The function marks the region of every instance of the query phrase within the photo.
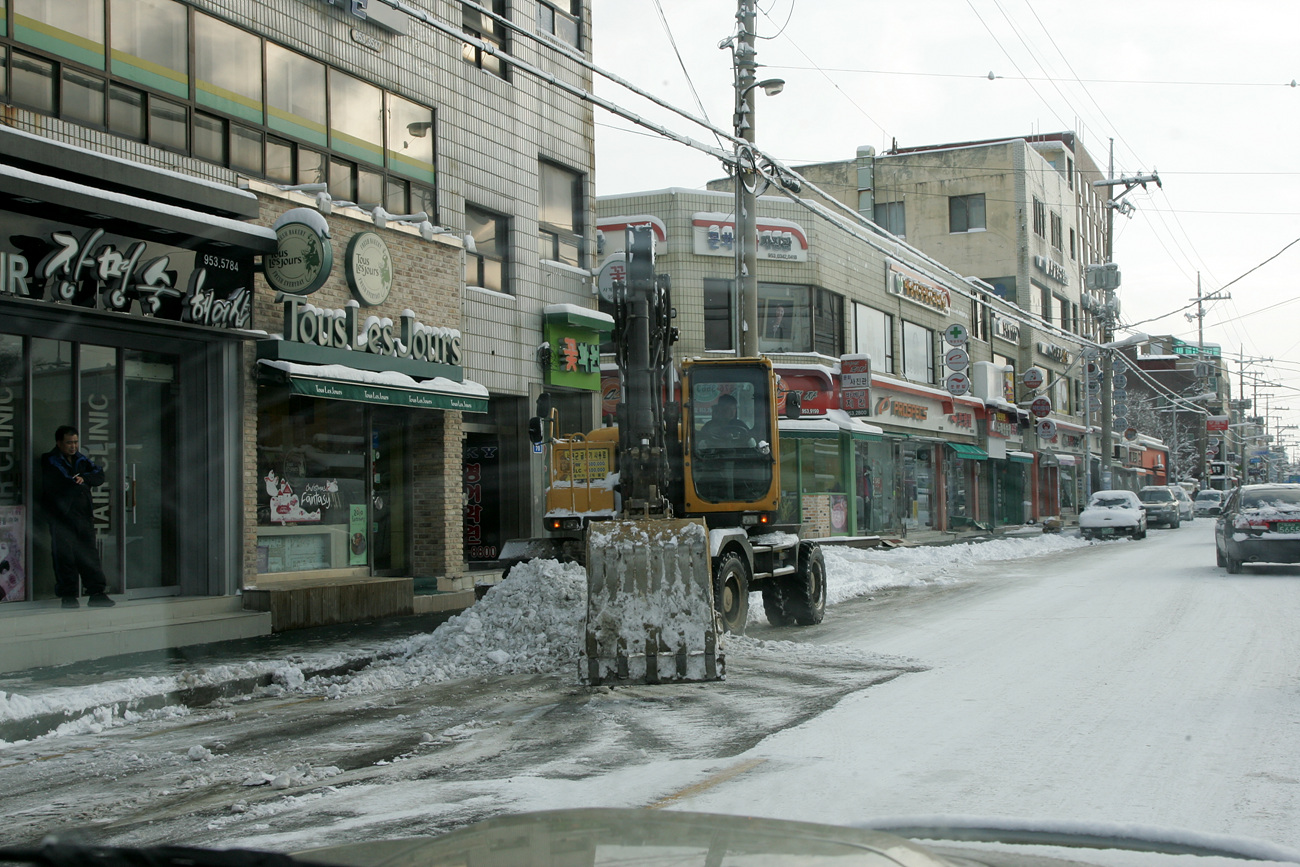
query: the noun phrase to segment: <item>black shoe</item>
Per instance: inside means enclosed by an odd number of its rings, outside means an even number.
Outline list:
[[[93,594],[88,598],[88,607],[100,607],[105,608],[114,607],[116,603],[107,595],[103,593]]]
[[[76,609],[80,607],[79,599],[75,597],[63,597],[62,600],[61,607],[65,609]]]

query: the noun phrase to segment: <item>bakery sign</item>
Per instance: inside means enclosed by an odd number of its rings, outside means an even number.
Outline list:
[[[99,310],[152,319],[167,320],[224,329],[248,328],[252,323],[253,255],[227,246],[207,246],[191,249],[172,247],[116,234],[109,228],[87,228],[30,218],[0,217],[0,296],[46,302],[63,307]]]
[[[886,288],[889,293],[947,316],[952,308],[951,291],[916,273],[891,262],[888,266],[886,278]]]
[[[1071,361],[1071,353],[1066,349],[1058,345],[1049,342],[1039,341],[1037,347],[1039,353],[1062,365],[1068,365]]]
[[[1015,416],[1004,411],[989,408],[988,413],[988,436],[1006,439],[1012,437],[1017,431],[1017,424]]]

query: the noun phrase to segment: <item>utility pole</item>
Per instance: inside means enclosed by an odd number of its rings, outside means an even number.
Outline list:
[[[1210,362],[1205,353],[1204,344],[1203,326],[1205,314],[1204,302],[1231,299],[1231,294],[1218,291],[1209,295],[1202,295],[1201,273],[1197,271],[1197,297],[1191,300],[1197,303],[1197,313],[1189,314],[1188,318],[1194,315],[1197,320],[1198,330],[1198,346],[1196,375],[1198,380],[1198,386],[1206,386],[1198,390],[1204,392],[1208,387],[1205,381],[1208,377],[1202,375]],[[1202,426],[1197,439],[1200,456],[1198,460],[1198,474],[1202,480],[1209,478],[1208,424]],[[1226,459],[1227,444],[1225,435],[1223,444]],[[1217,364],[1213,370],[1217,383],[1218,369]]]
[[[1113,260],[1114,213],[1117,209],[1127,216],[1135,209],[1132,203],[1120,201],[1127,193],[1139,185],[1145,190],[1148,182],[1155,182],[1158,188],[1163,185],[1155,170],[1149,175],[1141,175],[1125,178],[1114,178],[1114,145],[1112,137],[1110,144],[1108,179],[1094,182],[1094,187],[1107,189],[1107,221],[1105,247],[1106,263],[1102,266],[1088,266],[1090,287],[1105,291],[1105,300],[1102,306],[1102,346],[1114,342],[1114,329],[1120,311],[1115,294],[1120,282],[1118,269]],[[1113,444],[1112,393],[1113,363],[1113,348],[1106,347],[1102,357],[1101,482],[1103,486],[1112,487]],[[1112,193],[1115,186],[1123,186],[1125,190],[1116,197]]]

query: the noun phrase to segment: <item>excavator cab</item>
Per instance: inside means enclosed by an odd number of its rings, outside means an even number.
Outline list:
[[[779,506],[777,423],[774,378],[770,360],[758,359],[688,361],[683,368],[683,427],[684,505],[686,514],[708,517],[710,526],[719,527],[769,523]]]

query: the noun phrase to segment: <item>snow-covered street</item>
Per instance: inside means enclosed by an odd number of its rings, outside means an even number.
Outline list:
[[[1300,648],[1300,567],[1250,567],[1235,577],[1214,566],[1212,521],[1203,520],[1135,542],[1087,543],[1069,535],[892,551],[828,550],[831,607],[819,628],[768,627],[755,599],[748,636],[727,640],[725,683],[591,689],[576,680],[582,573],[550,562],[518,576],[430,635],[395,642],[366,670],[324,678],[304,678],[304,660],[268,660],[278,683],[254,696],[209,707],[86,714],[41,737],[0,747],[6,838],[29,841],[56,830],[116,844],[180,843],[284,850],[413,834],[435,834],[491,815],[570,806],[650,806],[847,823],[883,816],[954,815],[1120,822],[1242,836],[1300,847]],[[39,703],[75,702],[78,696],[0,694],[0,720]],[[96,685],[107,707],[130,683]]]

